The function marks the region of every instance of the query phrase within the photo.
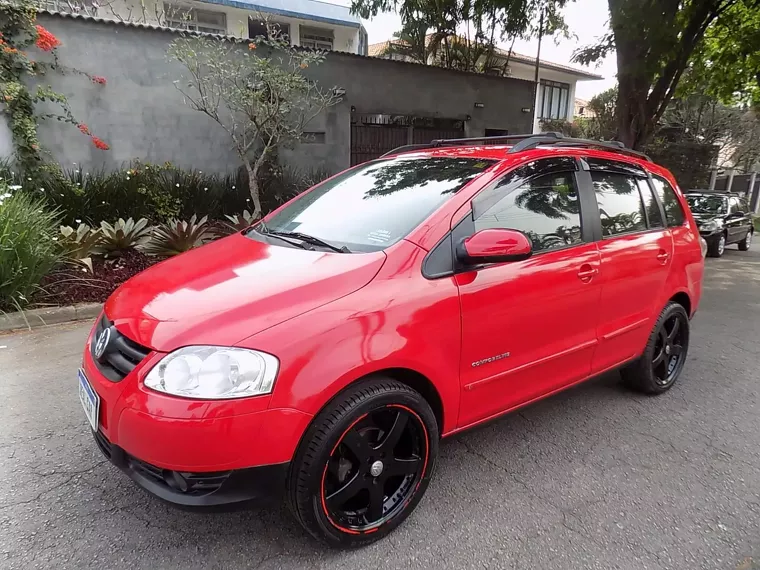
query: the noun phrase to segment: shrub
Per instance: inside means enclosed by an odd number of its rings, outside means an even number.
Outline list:
[[[46,209],[43,201],[23,193],[17,192],[11,195],[7,184],[0,180],[0,231],[0,309],[7,310],[20,308],[26,305],[44,277],[54,266],[58,260],[57,236],[59,220],[58,212]]]
[[[210,230],[206,215],[198,221],[194,214],[189,221],[174,220],[168,224],[156,228],[150,241],[144,249],[145,253],[159,257],[171,257],[202,245],[213,239],[214,235]]]
[[[127,251],[142,248],[150,241],[152,228],[148,227],[148,220],[144,218],[139,219],[136,223],[131,217],[126,220],[120,218],[117,222],[112,225],[106,222],[101,222],[102,239],[101,246],[107,256],[116,257]]]
[[[243,231],[252,225],[256,221],[248,210],[244,210],[242,214],[226,215],[226,219],[230,221],[226,224],[234,232]]]
[[[93,273],[93,268],[91,256],[97,254],[103,253],[103,249],[101,246],[103,235],[101,229],[94,229],[85,224],[81,224],[75,229],[69,226],[60,226],[59,244],[63,257],[67,260],[86,267]]]

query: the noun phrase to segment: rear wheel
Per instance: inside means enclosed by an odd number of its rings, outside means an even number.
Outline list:
[[[298,520],[311,535],[335,547],[355,547],[365,545],[385,537],[412,512],[424,494],[434,469],[438,447],[438,428],[433,411],[421,395],[407,386],[391,379],[375,377],[350,388],[317,416],[306,433],[292,465],[288,485],[289,506]]]
[[[744,239],[738,243],[738,247],[740,251],[748,251],[750,247],[753,236],[753,232],[749,231]]]
[[[711,257],[720,257],[724,254],[726,243],[726,238],[725,234],[720,234],[720,236],[716,238],[711,239],[708,243],[708,250],[707,255]]]
[[[622,370],[621,374],[627,385],[634,389],[650,394],[660,394],[671,388],[679,377],[684,365],[687,355],[689,339],[689,320],[686,312],[682,305],[674,302],[669,302],[660,315],[649,338],[642,357]]]

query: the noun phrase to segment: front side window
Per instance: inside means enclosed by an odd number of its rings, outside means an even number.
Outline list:
[[[603,237],[611,237],[617,235],[646,230],[646,214],[637,186],[636,178],[616,173],[592,171],[591,175],[599,209],[601,221]]]
[[[733,196],[730,200],[730,209],[729,213],[732,214],[738,214],[743,213],[741,205],[738,198],[733,198]]]
[[[461,157],[431,157],[417,158],[400,156],[396,158],[374,161],[361,165],[323,183],[286,206],[265,223],[265,227],[255,226],[252,237],[267,231],[306,234],[354,252],[369,252],[382,250],[402,239],[447,200],[473,179],[488,169],[496,161]]]
[[[564,172],[541,175],[530,179],[511,191],[475,218],[474,223],[476,231],[493,228],[521,230],[531,239],[534,253],[562,248],[582,243],[580,212],[578,196],[572,172]]]
[[[670,227],[679,226],[684,224],[685,218],[681,204],[674,190],[668,181],[664,178],[658,175],[653,175],[652,180],[655,190],[663,206],[665,212],[667,224]]]

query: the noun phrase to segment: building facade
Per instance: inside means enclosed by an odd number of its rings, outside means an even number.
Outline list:
[[[126,22],[134,22],[242,38],[252,38],[266,33],[265,21],[275,24],[290,40],[292,45],[334,51],[340,51],[362,55],[367,55],[367,34],[358,16],[352,15],[348,7],[316,0],[45,0],[46,9],[54,12],[71,13]]]
[[[572,121],[576,114],[575,98],[576,86],[579,81],[602,80],[602,76],[580,69],[540,59],[538,74],[539,83],[535,98],[532,129],[533,133],[541,132],[541,122],[547,120],[561,120]],[[535,82],[536,58],[515,52],[496,48],[491,69],[506,77]],[[387,41],[369,45],[368,53],[371,56],[395,60],[409,59],[403,55],[403,50],[394,50],[394,41]],[[427,63],[433,65],[432,56]]]

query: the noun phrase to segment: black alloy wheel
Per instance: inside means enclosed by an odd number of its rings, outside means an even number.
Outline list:
[[[288,504],[295,517],[311,535],[334,547],[347,548],[363,546],[383,538],[407,518],[422,498],[434,471],[438,451],[439,429],[435,414],[423,396],[405,384],[384,376],[373,376],[360,381],[341,392],[316,416],[304,435],[292,462],[288,479]]]
[[[682,325],[683,316],[679,313],[675,313],[662,323],[655,342],[654,357],[652,361],[652,372],[657,383],[662,386],[666,386],[672,383],[680,372],[684,362],[684,345],[685,331],[688,324]]]
[[[365,533],[379,527],[398,514],[412,496],[424,473],[428,454],[426,429],[420,417],[412,410],[404,406],[391,404],[366,414],[356,420],[343,435],[333,451],[325,467],[322,484],[323,507],[330,521],[342,530]]]
[[[642,356],[621,370],[621,375],[628,386],[639,391],[653,395],[660,394],[670,389],[678,379],[685,364],[688,350],[690,329],[689,317],[683,306],[671,300],[663,310],[657,320],[650,335]]]

